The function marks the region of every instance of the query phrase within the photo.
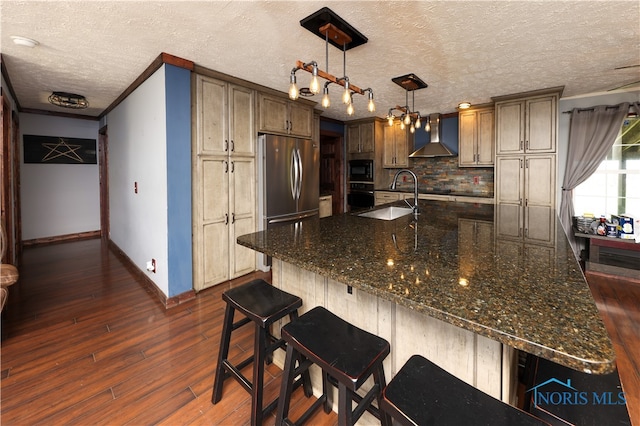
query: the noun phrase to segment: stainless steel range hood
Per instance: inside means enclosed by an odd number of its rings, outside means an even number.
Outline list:
[[[416,151],[411,153],[409,157],[430,157],[455,156],[445,145],[441,143],[440,114],[435,113],[429,115],[430,135],[430,141]]]

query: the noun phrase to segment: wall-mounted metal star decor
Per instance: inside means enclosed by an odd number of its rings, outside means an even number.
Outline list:
[[[42,158],[41,162],[49,162],[53,160],[62,156],[79,163],[83,163],[83,160],[77,152],[82,146],[78,144],[71,144],[67,143],[63,138],[57,138],[59,139],[57,144],[47,143],[42,144],[44,147],[49,149],[49,152]]]
[[[71,164],[97,164],[96,145],[96,139],[88,139],[31,135],[23,135],[24,151],[24,163]]]

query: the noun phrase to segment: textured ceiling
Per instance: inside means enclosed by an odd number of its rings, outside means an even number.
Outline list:
[[[299,21],[326,5],[366,36],[369,42],[346,52],[346,73],[354,85],[374,90],[378,116],[384,117],[390,107],[405,104],[405,92],[390,79],[413,72],[430,86],[415,92],[415,109],[424,114],[455,111],[458,102],[465,100],[475,104],[489,102],[491,97],[562,85],[565,97],[605,91],[640,80],[640,67],[614,69],[640,64],[640,1],[309,1],[19,1],[1,0],[0,51],[20,107],[99,116],[163,51],[211,69],[285,92],[295,60],[316,61],[326,71],[325,42],[299,25]],[[87,110],[71,110],[49,105],[46,98],[53,90],[84,94],[91,105]],[[340,120],[349,120],[340,101],[338,87],[332,84],[332,106],[323,115]],[[343,52],[329,45],[328,71],[338,77],[343,75]],[[368,117],[365,97],[354,95],[355,118]],[[31,49],[11,43],[13,34],[35,39],[40,45]],[[309,73],[297,72],[300,87],[307,85]]]

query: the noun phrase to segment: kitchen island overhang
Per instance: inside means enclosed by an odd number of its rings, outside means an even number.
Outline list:
[[[615,371],[615,352],[587,283],[557,219],[550,225],[556,227],[554,241],[548,245],[530,244],[522,240],[497,238],[499,225],[494,205],[420,200],[418,219],[411,215],[388,221],[365,218],[347,214],[303,222],[301,227],[285,226],[238,237],[238,243],[279,260],[286,264],[356,289],[419,315],[430,317],[505,345],[586,373],[603,374]]]

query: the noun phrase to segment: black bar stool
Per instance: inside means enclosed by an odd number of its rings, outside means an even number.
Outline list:
[[[276,321],[287,316],[293,322],[298,316],[297,309],[302,306],[302,299],[279,289],[260,279],[245,284],[223,292],[222,298],[226,303],[226,308],[212,397],[212,404],[219,402],[222,396],[223,382],[230,377],[235,378],[252,396],[251,425],[261,425],[264,416],[273,410],[277,404],[277,398],[263,409],[263,395],[264,365],[271,362],[273,353],[278,348],[286,348],[283,339],[276,339],[269,331],[270,325]],[[227,360],[232,332],[251,322],[255,323],[255,333],[254,354],[236,365]],[[310,378],[307,371],[296,383],[296,387],[303,383],[305,395],[309,398],[312,394]],[[253,362],[253,381],[248,380],[240,371],[246,367]],[[234,314],[236,310],[246,316],[234,323]]]
[[[368,410],[386,426],[391,424],[390,417],[371,404],[375,398],[379,405],[381,392],[386,383],[383,367],[383,361],[390,352],[390,345],[386,340],[360,329],[338,317],[322,307],[316,307],[282,328],[282,337],[287,344],[287,351],[275,425],[288,424],[303,424],[322,404],[326,413],[330,412],[332,407],[329,384],[336,385],[339,389],[338,422],[340,426],[353,425]],[[323,395],[294,423],[288,418],[290,399],[295,377],[303,371],[307,371],[312,364],[317,364],[322,370],[323,384]],[[356,392],[372,374],[374,378],[374,385],[363,398]],[[359,403],[352,411],[352,401]],[[299,366],[295,369],[296,361]]]
[[[390,414],[394,421],[402,425],[489,425],[493,426],[536,425],[546,425],[548,424],[519,409],[490,396],[459,379],[423,357],[418,355],[413,355],[394,377],[383,391],[380,409]]]

